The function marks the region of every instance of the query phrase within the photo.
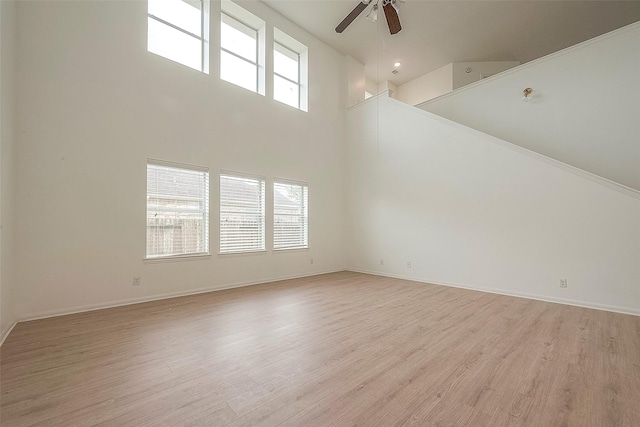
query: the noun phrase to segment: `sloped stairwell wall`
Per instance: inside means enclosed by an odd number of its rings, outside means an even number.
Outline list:
[[[507,71],[422,104],[420,108],[447,118],[640,191],[640,98],[637,91],[640,80],[640,23],[636,23]],[[521,101],[523,88],[533,88],[533,98],[527,103]]]
[[[377,96],[351,109],[347,112],[348,132],[347,212],[348,246],[348,268],[357,271],[562,302],[629,313],[640,314],[640,193],[618,191],[613,187],[589,180],[576,171],[509,143],[383,96]],[[560,288],[560,279],[567,279],[568,288]]]

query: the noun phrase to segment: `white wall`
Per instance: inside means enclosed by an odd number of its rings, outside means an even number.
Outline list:
[[[13,176],[14,172],[13,157],[15,141],[15,130],[14,126],[16,93],[15,89],[16,33],[16,12],[15,1],[1,1],[0,6],[0,344],[4,339],[16,320],[14,290],[15,284],[13,276],[13,233],[14,221],[13,214],[14,180]]]
[[[387,93],[388,97],[396,98],[397,87],[391,81],[385,80],[379,83],[377,87],[377,92],[375,92],[379,94],[382,93]]]
[[[397,99],[410,105],[416,105],[441,96],[461,87],[488,77],[519,65],[519,61],[493,61],[491,62],[460,62],[448,64],[431,72],[425,74],[401,85],[397,89]]]
[[[345,69],[345,58],[259,2],[246,2],[242,5],[267,21],[268,42],[272,24],[309,47],[309,113],[305,113],[270,99],[269,86],[265,98],[218,79],[218,3],[212,2],[211,76],[146,52],[146,2],[81,1],[19,2],[18,124],[19,142],[16,150],[17,226],[16,279],[21,288],[17,315],[26,318],[165,295],[344,269],[343,212]],[[264,175],[269,183],[273,176],[310,182],[310,250],[248,255],[218,256],[218,174],[221,169]],[[145,263],[146,163],[147,157],[210,167],[211,175],[211,257],[190,261]],[[132,276],[141,276],[142,286],[132,287]]]
[[[454,90],[483,79],[494,75],[520,65],[520,61],[491,61],[489,62],[461,62],[453,63],[452,73],[453,77],[452,89]]]
[[[351,109],[347,116],[349,145],[348,150],[348,268],[359,271],[565,302],[640,314],[640,199],[588,180],[553,161],[497,139],[385,97],[377,97]],[[568,289],[559,288],[560,278],[568,279]]]
[[[206,75],[146,52],[146,2],[20,2],[17,8],[18,31],[17,98],[15,152],[6,158],[5,137],[2,141],[2,224],[7,227],[6,198],[15,197],[15,251],[6,252],[6,227],[2,234],[2,322],[33,317],[168,295],[343,269],[346,255],[343,235],[349,231],[348,267],[384,274],[571,301],[638,312],[640,233],[638,200],[511,150],[488,138],[383,97],[362,103],[347,114],[349,127],[345,128],[346,82],[344,57],[256,1],[243,4],[271,24],[309,46],[310,76],[309,113],[300,112],[263,97],[218,80],[217,21],[213,19],[211,75]],[[190,261],[145,263],[145,170],[147,157],[209,166],[212,177],[211,247],[217,250],[217,172],[223,169],[310,182],[310,251],[212,257]],[[15,294],[5,300],[7,253],[10,257]],[[2,28],[2,71],[6,65],[5,24]],[[12,157],[13,174],[6,180],[5,162]],[[12,121],[3,108],[3,136]],[[569,279],[569,289],[557,288],[559,277]],[[142,276],[142,286],[131,286],[132,276]],[[344,148],[345,130],[349,134],[348,159]],[[15,193],[4,189],[13,178]],[[414,263],[409,273],[404,265],[408,259]],[[379,115],[380,129],[371,121]]]
[[[345,60],[346,61],[347,89],[348,93],[347,102],[347,107],[350,107],[365,100],[365,82],[366,81],[365,74],[365,67],[366,66],[347,54]]]
[[[424,104],[421,108],[463,124],[635,189],[640,191],[640,152],[638,119],[640,110],[640,98],[636,89],[640,72],[640,22],[567,49],[474,84]],[[521,101],[523,88],[532,87],[534,99],[526,104]]]
[[[372,79],[371,79],[367,77],[365,79],[365,91],[366,91],[372,95],[373,95],[377,94],[378,88],[378,83]]]
[[[415,105],[450,92],[453,88],[453,64],[448,64],[444,66],[401,85],[397,89],[397,99],[410,105]]]

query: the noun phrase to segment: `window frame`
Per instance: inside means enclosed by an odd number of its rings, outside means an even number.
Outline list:
[[[150,51],[147,45],[147,51],[172,61],[207,74],[209,73],[209,0],[191,0],[200,3],[200,36],[177,25],[167,21],[149,12],[149,1],[147,1],[147,19],[153,19],[159,23],[181,32],[184,34],[194,38],[200,42],[200,67],[198,68],[191,67],[191,66],[167,57],[157,52]],[[147,42],[148,44],[149,28],[147,28]]]
[[[145,211],[146,216],[145,223],[145,261],[166,260],[171,260],[189,258],[206,257],[211,255],[210,246],[210,172],[208,167],[194,165],[167,161],[155,159],[147,159],[146,165],[147,177],[146,191],[147,203]],[[149,167],[152,166],[170,168],[192,172],[203,173],[205,178],[203,197],[202,201],[203,207],[201,212],[203,220],[203,237],[204,251],[169,254],[149,255],[148,251],[149,237],[149,200],[150,196],[148,182]],[[179,208],[174,212],[182,212]]]
[[[219,174],[219,204],[218,208],[219,216],[219,234],[218,255],[230,255],[266,253],[267,249],[267,229],[266,225],[267,215],[267,207],[266,178],[262,176],[223,170]],[[223,195],[222,186],[224,177],[233,179],[253,181],[260,185],[260,209],[261,223],[259,227],[260,233],[259,237],[261,246],[242,250],[223,250],[223,244],[224,240],[222,226],[223,219],[225,212],[223,212]],[[248,212],[248,214],[253,214],[253,212]]]
[[[221,11],[221,25],[224,24],[228,25],[243,33],[247,34],[249,31],[245,31],[245,29],[249,29],[253,34],[251,36],[255,35],[255,49],[254,62],[237,53],[222,46],[220,42],[220,51],[230,54],[236,58],[255,66],[256,70],[255,80],[256,90],[251,92],[258,92],[259,84],[259,61],[258,63],[259,55],[259,30],[254,28],[238,19],[223,11]],[[223,16],[234,22],[234,26],[223,22]],[[245,89],[251,90],[236,84],[221,77],[221,79],[228,82]],[[222,59],[220,59],[221,63],[222,68]],[[222,75],[222,69],[220,71]]]
[[[219,63],[219,78],[223,81],[261,95],[265,96],[265,60],[264,56],[265,46],[266,21],[239,6],[235,3],[229,0],[221,0],[220,21]],[[256,89],[254,90],[239,85],[222,77],[222,58],[223,52],[254,66],[256,69]],[[249,35],[249,33],[246,29],[255,34],[256,49],[255,62],[251,61],[239,54],[222,46],[222,24],[228,25],[239,31]],[[225,17],[231,21],[233,25],[224,22]]]
[[[273,70],[274,80],[273,85],[272,98],[276,101],[297,109],[304,112],[308,112],[309,68],[309,48],[305,45],[278,28],[273,26],[273,37],[272,58],[274,58],[277,44],[289,51],[295,53],[298,57],[298,82],[295,82],[288,78],[275,72],[275,66]],[[275,75],[285,80],[298,86],[298,105],[297,108],[275,98]]]
[[[300,53],[296,52],[277,40],[274,39],[274,47],[273,51],[274,57],[274,69],[273,71],[274,77],[278,77],[283,79],[290,83],[296,85],[298,89],[297,104],[294,106],[276,98],[275,95],[275,78],[274,81],[274,100],[298,109],[300,109],[301,103],[302,92],[301,77],[301,57]],[[290,78],[283,75],[277,72],[275,68],[275,54],[277,50],[277,45],[284,50],[288,51],[296,56],[297,70],[297,81],[291,80]],[[281,54],[285,55],[284,53],[280,52]]]
[[[278,178],[274,178],[273,183],[273,210],[272,214],[273,220],[273,234],[272,249],[277,252],[295,250],[304,250],[309,249],[309,216],[309,184],[305,182]],[[303,235],[304,240],[303,245],[280,247],[276,247],[276,216],[281,215],[290,215],[276,212],[277,206],[275,200],[277,191],[276,188],[277,184],[289,186],[297,186],[301,187],[303,192],[302,207],[303,215],[297,215],[303,219]]]

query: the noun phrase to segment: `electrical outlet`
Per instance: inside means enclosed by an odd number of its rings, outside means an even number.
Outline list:
[[[312,257],[310,260],[310,264],[313,265],[314,264],[314,260]]]
[[[133,286],[137,286],[141,284],[141,280],[140,277],[136,276],[137,277],[133,277]]]
[[[560,287],[563,288],[567,288],[567,279],[560,279]]]
[[[380,259],[380,265],[384,265],[384,260],[382,259]]]
[[[412,266],[411,261],[407,261],[407,268],[412,268]]]

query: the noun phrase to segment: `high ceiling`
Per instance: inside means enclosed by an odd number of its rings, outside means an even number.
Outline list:
[[[365,19],[371,5],[341,34],[335,33],[334,28],[357,4],[358,0],[262,0],[269,6],[343,54],[348,54],[365,64],[367,76],[376,81],[388,80],[398,85],[452,62],[479,61],[514,61],[527,62],[640,20],[640,1],[554,1],[546,0],[524,1],[508,1],[407,0],[400,13],[403,29],[398,35],[390,36],[382,12],[377,24]],[[391,73],[395,61],[402,63],[396,76]]]

